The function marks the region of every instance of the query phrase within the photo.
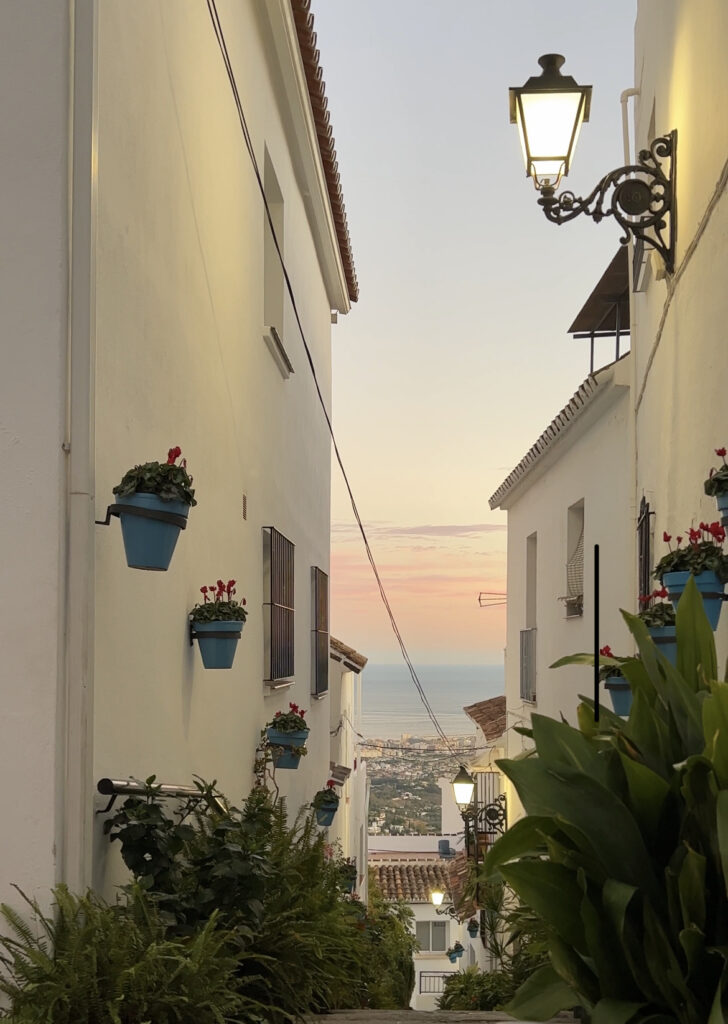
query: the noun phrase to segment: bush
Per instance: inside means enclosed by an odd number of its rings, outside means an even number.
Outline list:
[[[438,999],[438,1008],[444,1010],[490,1010],[499,1009],[514,994],[514,986],[508,974],[502,971],[480,972],[476,966],[470,966],[463,971],[452,975],[446,979],[442,996]]]
[[[543,921],[551,961],[523,984],[507,1010],[515,1015],[543,1021],[561,1009],[581,1004],[594,1024],[721,1024],[728,1007],[726,956],[728,942],[728,682],[718,682],[714,640],[694,581],[690,579],[677,609],[677,670],[656,649],[638,617],[622,613],[638,645],[640,657],[623,662],[623,672],[634,694],[628,722],[603,707],[595,724],[592,702],[584,697],[578,710],[579,730],[537,714],[532,716],[534,752],[522,759],[497,762],[513,782],[527,813],[492,847],[485,860],[486,877],[503,878]]]
[[[0,991],[9,999],[10,1009],[4,1016],[15,1024],[213,1024],[250,1024],[267,1019],[268,1006],[259,1006],[243,995],[237,973],[239,961],[229,934],[219,929],[216,914],[193,937],[170,939],[160,918],[138,887],[131,888],[128,899],[112,907],[90,893],[84,897],[72,896],[63,885],[55,889],[55,916],[44,916],[35,902],[27,899],[35,920],[28,924],[18,913],[3,904],[1,914],[11,934],[0,937],[0,959],[6,971],[0,979]]]

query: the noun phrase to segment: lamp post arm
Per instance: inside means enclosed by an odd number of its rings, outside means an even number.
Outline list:
[[[538,201],[548,220],[558,225],[569,222],[584,212],[597,223],[606,217],[613,216],[625,233],[619,240],[624,245],[633,237],[642,240],[661,254],[668,272],[674,272],[674,253],[677,221],[675,185],[675,163],[677,140],[677,131],[672,131],[669,135],[658,137],[651,143],[649,149],[640,151],[638,164],[632,164],[613,170],[603,177],[590,194],[583,199],[567,189],[556,196],[553,188],[543,187]],[[669,171],[665,173],[664,164],[669,159]]]

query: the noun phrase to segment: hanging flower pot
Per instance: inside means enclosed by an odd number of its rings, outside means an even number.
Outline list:
[[[682,537],[677,537],[677,547],[662,558],[654,570],[654,574],[668,590],[670,599],[676,609],[688,579],[692,575],[703,599],[704,610],[713,630],[717,628],[723,601],[724,585],[728,575],[728,557],[723,553],[722,546],[726,536],[726,530],[719,522],[709,524],[701,522],[698,529],[690,528],[688,532],[688,545],[681,547]],[[669,546],[673,537],[665,532],[662,537]]]
[[[717,509],[721,514],[722,526],[728,526],[728,465],[726,459],[727,449],[723,447],[715,450],[716,454],[722,458],[723,465],[716,470],[711,468],[708,479],[704,483],[704,490],[707,495],[716,497]]]
[[[457,961],[457,955],[453,952],[448,952],[447,954],[449,961],[454,965]]]
[[[309,732],[305,719],[305,711],[301,709],[295,703],[290,703],[288,712],[276,712],[272,721],[266,724],[266,741],[270,751],[272,760],[275,768],[288,769],[297,769],[301,757],[307,753],[305,745]]]
[[[340,799],[335,790],[336,783],[334,779],[329,779],[324,789],[320,790],[316,793],[312,802],[312,806],[315,811],[316,820],[319,825],[326,826],[331,825],[339,805]]]
[[[673,666],[676,666],[677,658],[676,627],[673,624],[672,626],[648,626],[648,631],[659,652],[664,655]]]
[[[96,521],[102,525],[108,525],[111,516],[118,516],[120,522],[128,567],[165,572],[170,564],[180,531],[186,528],[189,508],[196,504],[191,478],[186,472],[186,459],[176,464],[182,450],[177,446],[169,450],[167,463],[152,462],[136,466],[127,472],[113,491],[116,496],[116,504],[108,507],[105,521]]]
[[[468,921],[467,928],[468,933],[471,938],[477,938],[479,931],[479,925],[475,918],[472,918]]]
[[[340,879],[339,884],[344,892],[353,893],[357,879],[357,870],[355,858],[347,858],[341,862],[339,867],[340,873]]]
[[[197,639],[204,667],[208,669],[228,669],[232,667],[238,642],[247,616],[245,598],[240,602],[234,600],[236,580],[229,580],[226,585],[222,580],[218,580],[216,585],[200,587],[204,602],[194,607],[190,615],[190,643]]]
[[[676,665],[677,653],[675,619],[675,610],[671,602],[663,600],[669,596],[667,588],[663,587],[648,595],[640,596],[640,609],[638,616],[647,627],[649,633],[659,652],[664,655],[672,665]]]
[[[609,692],[614,712],[618,715],[624,717],[628,717],[630,713],[632,702],[632,692],[629,684],[623,676],[608,676],[605,681],[605,687]]]

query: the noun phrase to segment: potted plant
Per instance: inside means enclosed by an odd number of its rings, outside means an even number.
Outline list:
[[[339,805],[340,798],[335,789],[336,783],[332,778],[327,781],[326,787],[318,791],[313,798],[312,805],[315,811],[316,820],[319,825],[326,826],[330,826],[333,822],[334,817]]]
[[[629,715],[632,702],[632,694],[630,686],[623,674],[620,664],[629,659],[614,656],[608,644],[599,649],[600,663],[599,676],[610,696],[615,714],[625,717]]]
[[[229,580],[226,585],[220,578],[215,585],[200,587],[204,603],[195,605],[190,614],[190,629],[191,641],[197,638],[204,667],[208,669],[228,669],[232,667],[238,641],[247,617],[245,597],[239,602],[234,600],[236,580]]]
[[[664,600],[668,595],[668,590],[664,587],[639,598],[640,606],[638,617],[644,622],[653,641],[672,665],[676,665],[677,650],[676,641],[675,610],[672,603]]]
[[[185,528],[190,507],[197,504],[192,487],[192,478],[187,472],[185,458],[177,465],[182,449],[175,447],[169,450],[166,463],[152,462],[135,466],[124,475],[120,483],[112,489],[117,499],[113,514],[119,516],[128,566],[141,569],[164,571],[168,569],[180,531]]]
[[[467,924],[467,929],[468,933],[471,938],[476,938],[479,932],[479,923],[475,918],[471,918]]]
[[[297,769],[301,757],[307,754],[305,743],[310,731],[304,717],[306,712],[294,703],[289,703],[289,710],[285,712],[278,711],[266,726],[267,743],[271,750],[272,759],[275,768],[290,769]]]
[[[672,536],[664,531],[663,538],[670,548],[657,565],[653,574],[668,590],[670,599],[676,608],[689,576],[693,575],[704,602],[705,611],[712,629],[716,630],[721,610],[725,583],[728,579],[728,558],[723,552],[722,546],[726,536],[725,528],[718,522],[710,524],[701,522],[698,529],[689,528],[688,543],[682,548],[682,537],[677,537],[675,550],[671,546]]]
[[[456,941],[452,947],[447,950],[447,955],[450,960],[450,962],[455,963],[457,959],[461,958],[464,952],[464,948],[460,942]]]
[[[718,510],[722,513],[723,526],[727,525],[728,513],[728,466],[726,459],[727,449],[723,447],[715,450],[716,455],[721,456],[723,464],[716,470],[711,467],[708,478],[704,483],[704,490],[707,495],[716,497]]]
[[[342,860],[339,865],[341,886],[345,892],[352,893],[356,885],[357,877],[356,859],[347,857]]]

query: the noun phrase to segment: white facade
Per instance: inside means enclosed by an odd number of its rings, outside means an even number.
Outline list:
[[[600,576],[600,643],[609,645],[616,654],[632,653],[632,642],[618,609],[635,610],[634,529],[629,424],[630,355],[588,378],[579,395],[542,435],[529,460],[524,459],[491,500],[508,511],[507,581],[508,602],[505,674],[507,726],[527,725],[532,711],[576,724],[578,694],[593,695],[593,673],[589,667],[549,668],[559,657],[593,649],[594,544],[599,544]],[[569,561],[578,550],[580,533],[583,552],[582,601],[569,603]],[[511,728],[506,728],[505,743],[508,758],[518,755],[528,742]],[[509,823],[520,815],[520,805],[509,781],[505,781]],[[527,664],[528,654],[521,655],[522,641],[535,646],[535,660]],[[603,690],[600,699],[609,701]]]
[[[64,879],[77,891],[91,883],[108,891],[119,870],[94,811],[106,802],[94,794],[97,779],[132,777],[188,786],[195,774],[216,782],[236,805],[252,786],[255,748],[264,723],[292,700],[309,711],[309,753],[297,771],[278,771],[276,780],[293,813],[328,777],[331,750],[329,700],[312,701],[312,566],[329,573],[330,441],[289,302],[266,261],[264,211],[206,5],[79,0],[69,5],[35,0],[0,11],[0,78],[6,95],[23,96],[23,104],[6,104],[1,116],[9,187],[1,198],[6,258],[0,269],[6,343],[0,387],[0,463],[6,483],[6,510],[0,529],[4,581],[0,627],[4,713],[0,721],[0,749],[5,775],[19,778],[0,798],[4,837],[0,859],[0,898],[13,900],[11,882],[33,895]],[[287,265],[327,409],[331,400],[330,311],[347,312],[350,300],[290,0],[219,5],[253,146],[275,211]],[[167,572],[144,572],[126,567],[118,521],[99,527],[115,485],[133,464],[160,459],[177,444],[187,459],[198,499]],[[264,683],[263,528],[272,526],[295,544],[295,684],[276,692]],[[250,611],[231,671],[206,671],[187,633],[187,616],[203,584],[234,577]],[[269,308],[280,308],[279,334],[295,372],[287,376],[267,344]]]

